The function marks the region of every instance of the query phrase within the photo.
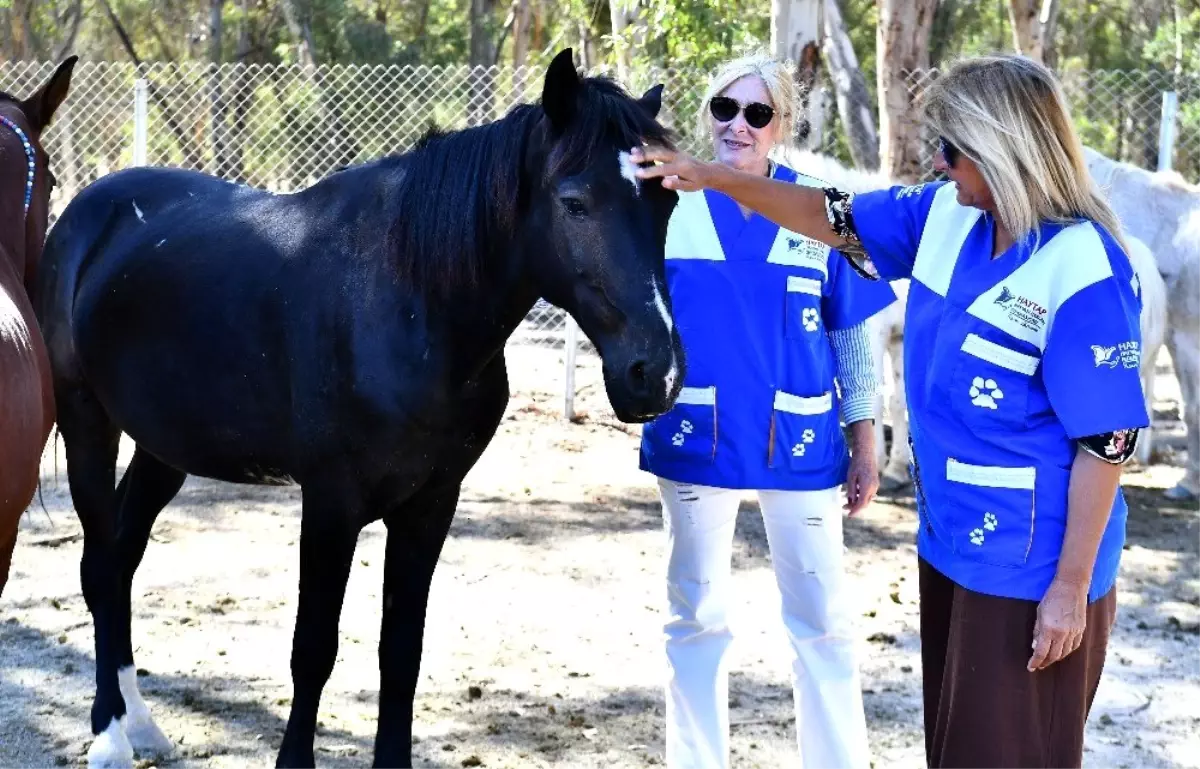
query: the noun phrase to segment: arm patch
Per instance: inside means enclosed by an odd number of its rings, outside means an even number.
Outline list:
[[[845,257],[853,269],[861,276],[869,280],[875,281],[880,279],[880,273],[863,246],[855,225],[852,212],[854,193],[843,192],[831,187],[827,187],[822,189],[826,198],[825,205],[827,218],[831,228],[845,243],[836,249]]]
[[[1120,465],[1124,464],[1131,458],[1135,451],[1139,430],[1135,428],[1102,433],[1079,439],[1078,443],[1085,451],[1101,460],[1111,464]]]

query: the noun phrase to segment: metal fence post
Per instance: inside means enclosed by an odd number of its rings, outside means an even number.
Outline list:
[[[1163,91],[1159,144],[1158,171],[1171,170],[1176,136],[1176,118],[1178,110],[1178,94],[1174,91]]]
[[[565,373],[564,416],[567,421],[574,421],[576,416],[574,408],[576,361],[578,346],[578,325],[569,312],[566,316],[565,339]]]
[[[133,113],[134,123],[132,161],[133,166],[146,166],[147,152],[148,95],[148,85],[146,80],[142,78],[137,78],[134,84],[134,109]]]

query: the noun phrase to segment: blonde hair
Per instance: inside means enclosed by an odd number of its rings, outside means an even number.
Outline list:
[[[737,81],[747,76],[755,76],[760,79],[769,95],[779,123],[779,144],[788,144],[794,135],[797,111],[800,105],[800,98],[790,62],[778,60],[765,53],[757,52],[739,57],[724,64],[713,74],[697,114],[698,136],[710,136],[712,128],[709,110],[711,100]]]
[[[920,103],[928,124],[977,164],[995,199],[997,218],[1017,241],[1044,222],[1073,223],[1085,218],[1102,225],[1128,254],[1120,222],[1088,172],[1083,146],[1071,120],[1060,84],[1047,67],[1018,54],[973,57],[955,64],[923,93]]]

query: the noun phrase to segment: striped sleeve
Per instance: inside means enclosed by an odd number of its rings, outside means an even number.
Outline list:
[[[836,375],[841,393],[841,412],[844,423],[848,425],[858,421],[875,418],[874,403],[879,387],[870,348],[868,329],[864,321],[848,327],[830,331],[829,335],[835,359]]]

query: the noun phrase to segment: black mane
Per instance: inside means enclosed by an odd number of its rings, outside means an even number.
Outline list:
[[[537,131],[546,116],[540,105],[517,105],[503,118],[481,126],[449,132],[430,127],[403,161],[404,179],[398,201],[398,212],[389,232],[389,247],[398,279],[427,295],[444,297],[457,290],[476,287],[482,277],[482,266],[489,252],[510,239],[525,201],[540,180],[526,178],[524,163],[530,142],[544,137],[557,144],[548,159],[545,175],[579,171],[593,161],[596,151],[604,145],[632,147],[645,141],[671,145],[673,134],[650,117],[618,84],[605,77],[583,78],[579,90],[575,118],[561,137]]]

